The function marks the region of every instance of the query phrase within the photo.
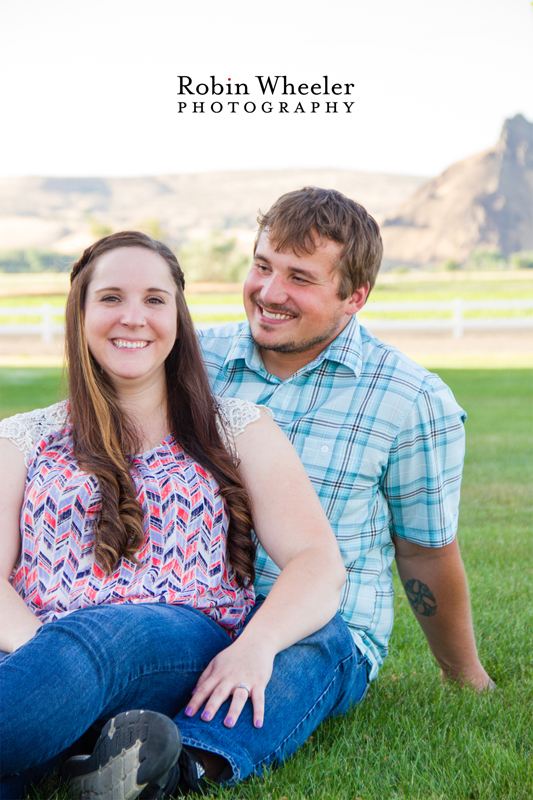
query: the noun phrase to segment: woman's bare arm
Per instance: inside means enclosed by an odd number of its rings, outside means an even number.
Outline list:
[[[260,728],[264,714],[264,692],[270,677],[274,658],[277,653],[324,626],[335,614],[346,575],[336,539],[316,494],[294,449],[278,425],[263,413],[260,420],[247,426],[237,440],[237,447],[241,461],[240,470],[251,498],[255,532],[264,549],[282,571],[262,606],[235,642],[215,658],[202,675],[186,713],[194,714],[207,699],[202,718],[211,719],[228,695],[233,694],[232,704],[226,718],[226,725],[233,726],[249,696],[246,690],[237,688],[241,682],[249,688],[254,708],[254,724]]]
[[[9,577],[20,555],[20,515],[27,472],[23,455],[13,443],[6,439],[0,439],[0,619],[0,650],[11,652],[32,638],[41,624],[9,582]]]

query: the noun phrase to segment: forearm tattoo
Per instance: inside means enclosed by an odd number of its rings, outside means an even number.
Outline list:
[[[411,605],[415,612],[423,616],[433,616],[437,610],[437,606],[435,598],[428,586],[417,579],[410,579],[404,585],[405,591]]]

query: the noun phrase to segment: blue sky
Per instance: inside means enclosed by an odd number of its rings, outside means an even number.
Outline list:
[[[390,0],[272,0],[268,2],[201,0],[193,4],[169,0],[18,0],[0,5],[0,100],[3,120],[0,132],[0,175],[140,175],[221,170],[330,167],[376,172],[434,175],[459,159],[489,147],[497,140],[504,119],[520,112],[533,122],[533,10],[529,0],[405,0],[401,3]],[[190,75],[195,84],[215,75],[217,80],[257,84],[255,75],[286,75],[294,83],[314,83],[327,74],[333,81],[354,83],[352,113],[309,113],[311,98],[305,98],[306,113],[231,113],[177,114],[178,75]]]

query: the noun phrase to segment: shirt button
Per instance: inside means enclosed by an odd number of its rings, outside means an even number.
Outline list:
[[[329,451],[329,447],[325,445],[324,444],[321,448],[321,452],[323,453],[327,453]]]

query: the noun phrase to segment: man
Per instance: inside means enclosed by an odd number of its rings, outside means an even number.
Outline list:
[[[337,616],[324,629],[278,654],[265,694],[264,727],[255,729],[250,701],[239,718],[228,725],[228,699],[208,722],[201,720],[202,688],[192,697],[188,712],[175,717],[185,746],[179,762],[180,773],[167,782],[166,788],[202,788],[202,775],[217,780],[240,780],[292,755],[324,718],[345,712],[362,698],[386,656],[393,618],[392,561],[394,557],[411,605],[444,676],[482,691],[492,685],[476,654],[466,579],[456,539],[460,485],[464,452],[464,414],[442,381],[358,325],[357,316],[375,282],[383,252],[378,226],[364,208],[335,191],[309,188],[283,195],[261,219],[253,263],[243,290],[248,323],[223,326],[200,332],[200,341],[215,394],[240,397],[268,407],[299,453],[336,535],[348,575]],[[261,550],[256,565],[256,593],[266,596],[279,571]]]
[[[392,561],[394,557],[411,606],[445,677],[481,690],[492,685],[478,658],[472,626],[467,584],[456,538],[460,485],[464,453],[464,414],[443,382],[359,325],[356,318],[376,280],[383,252],[378,225],[363,207],[335,191],[310,187],[283,195],[259,221],[253,263],[244,285],[244,301],[248,322],[200,331],[200,341],[215,394],[241,397],[269,407],[298,452],[336,534],[348,574],[339,609],[357,647],[367,661],[371,681],[385,658],[392,625]],[[258,554],[256,591],[266,595],[278,571],[264,553]]]

